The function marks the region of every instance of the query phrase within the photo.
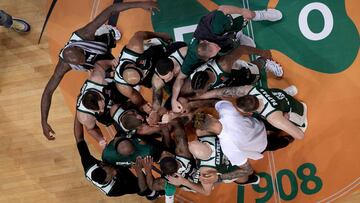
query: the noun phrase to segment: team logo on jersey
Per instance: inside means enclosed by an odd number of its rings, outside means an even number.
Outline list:
[[[276,9],[280,10],[283,14],[283,20],[276,22],[269,22],[263,21],[249,23],[243,30],[244,33],[252,37],[259,48],[277,50],[286,55],[299,64],[313,70],[324,73],[338,73],[348,68],[353,62],[357,55],[360,42],[358,30],[350,18],[346,15],[344,0],[332,1],[334,0],[311,0],[293,1],[279,0]],[[189,42],[196,27],[201,17],[209,12],[199,1],[195,0],[170,1],[166,0],[158,0],[161,11],[152,16],[152,21],[155,31],[172,33],[176,40],[184,40]],[[268,0],[249,1],[227,0],[218,0],[212,1],[219,5],[224,4],[250,8],[252,10],[261,10],[267,8]]]
[[[91,62],[95,56],[96,55],[91,54],[86,60],[87,62]]]

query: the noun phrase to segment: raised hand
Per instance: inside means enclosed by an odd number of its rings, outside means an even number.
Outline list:
[[[137,173],[141,173],[142,168],[143,168],[142,160],[143,162],[143,160],[139,155],[136,159],[136,161],[134,165],[133,166],[133,167]]]
[[[272,55],[270,50],[263,50],[261,56],[265,58],[266,59],[272,59]]]
[[[152,126],[153,125],[157,125],[158,121],[159,123],[160,117],[160,116],[158,112],[156,111],[154,111],[152,110],[146,120],[148,124]]]
[[[160,36],[164,41],[169,43],[173,41],[173,39],[169,34],[165,32],[158,33],[162,36]]]
[[[160,10],[157,2],[153,1],[144,1],[143,3],[142,1],[139,7],[145,9],[145,10],[149,10],[152,11],[154,9],[158,11]]]
[[[182,106],[183,107],[181,111],[181,113],[189,113],[190,109],[189,107],[191,106],[188,105],[188,101],[187,99],[183,97],[179,97],[178,100],[178,101]]]
[[[55,140],[55,135],[56,135],[54,131],[52,130],[51,126],[47,123],[43,124],[42,123],[43,132],[44,136],[49,140]]]
[[[140,111],[141,110],[146,113],[149,114],[151,112],[152,108],[152,106],[148,103],[145,104],[140,107]]]
[[[179,113],[183,111],[183,107],[180,102],[176,100],[172,100],[171,104],[172,102],[172,111],[176,113]]]
[[[166,177],[168,180],[170,184],[177,186],[183,185],[186,180],[187,179],[183,178],[180,174],[175,173],[174,175],[170,176],[166,176]]]
[[[142,166],[144,167],[146,174],[151,173],[153,161],[153,158],[150,156],[146,156],[146,157],[142,159]]]

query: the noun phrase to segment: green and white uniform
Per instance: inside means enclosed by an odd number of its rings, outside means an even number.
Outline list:
[[[197,53],[197,48],[201,40],[206,40],[215,43],[221,47],[221,49],[218,54],[220,56],[228,54],[232,50],[240,45],[239,39],[236,39],[236,33],[240,30],[247,25],[247,21],[241,16],[237,14],[227,15],[221,11],[215,10],[202,17],[199,23],[192,39],[189,45],[188,51],[183,64],[181,68],[181,72],[186,75],[191,75],[196,68],[205,62],[204,60],[200,59]]]
[[[237,166],[233,166],[223,152],[221,148],[219,138],[215,135],[206,135],[208,136],[204,136],[198,137],[198,140],[203,143],[205,143],[209,145],[212,151],[212,152],[208,159],[204,160],[199,160],[198,168],[204,167],[208,167],[216,169],[219,173],[223,174],[231,172],[237,169],[238,168]]]
[[[220,88],[226,86],[226,82],[230,79],[231,75],[231,73],[224,72],[217,60],[213,59],[208,62],[204,64],[199,67],[190,75],[190,79],[194,78],[193,77],[197,72],[209,70],[215,75],[215,81],[210,85],[209,89],[213,89]]]
[[[102,156],[102,160],[110,164],[118,166],[130,167],[132,165],[131,164],[135,163],[137,157],[139,156],[143,158],[146,156],[152,156],[156,162],[158,160],[163,150],[160,143],[150,142],[143,143],[143,140],[139,138],[134,138],[130,139],[124,138],[118,138],[120,139],[115,139],[110,142],[103,151]],[[134,148],[134,152],[128,156],[126,156],[122,155],[117,152],[117,147],[119,143],[123,141],[123,140],[127,140],[131,142]]]
[[[186,47],[187,47],[187,44],[184,42],[175,42],[169,45],[169,49],[176,49],[174,50],[167,50],[169,51],[173,51],[168,57],[170,60],[171,58],[174,64],[174,68],[177,65],[181,68],[184,61],[185,55],[184,57],[180,51],[181,48]],[[161,79],[160,75],[156,70],[155,73],[163,82],[165,84],[164,89],[170,96],[172,93],[172,89],[176,79],[176,77],[173,77],[173,79],[167,82],[166,82],[162,79]]]
[[[196,165],[195,160],[192,160],[188,158],[177,155],[176,154],[175,158],[178,163],[180,163],[180,167],[178,168],[177,173],[181,175],[182,177],[187,178],[192,177],[192,176],[196,171]]]
[[[196,166],[195,160],[188,159],[188,158],[177,155],[176,154],[175,158],[178,163],[180,163],[180,167],[178,168],[177,173],[181,175],[183,177],[191,181],[191,182],[198,183],[199,181],[199,175],[200,175],[199,171]],[[176,190],[176,186],[173,185],[167,182],[169,181],[164,177],[167,181],[166,180],[165,190],[165,194],[168,194],[169,197],[172,193],[172,196],[175,192],[174,191]],[[179,187],[184,190],[194,192],[196,192],[187,187],[186,186],[180,185]]]
[[[263,101],[264,107],[261,112],[255,112],[265,119],[272,113],[276,111],[280,111],[282,112],[289,113],[289,120],[299,127],[305,130],[307,126],[306,115],[306,106],[292,97],[282,90],[274,88],[266,89],[258,87],[254,87],[249,91],[248,95],[252,95],[257,97],[258,99]]]
[[[115,72],[115,82],[119,84],[127,85],[132,86],[126,82],[123,78],[122,74],[128,64],[133,64],[137,67],[135,68],[141,76],[141,80],[140,84],[147,87],[151,87],[151,79],[155,71],[155,64],[157,60],[165,55],[166,49],[166,44],[161,40],[157,38],[153,38],[144,42],[144,53],[137,53],[125,47],[123,49],[120,56],[118,65]]]
[[[107,85],[94,82],[95,81],[86,80],[82,87],[79,95],[77,99],[77,103],[76,108],[80,112],[92,115],[101,123],[108,126],[112,124],[113,122],[110,115],[110,109],[113,103],[110,99],[110,96],[111,92],[106,90]],[[101,114],[93,110],[87,108],[82,104],[84,94],[89,91],[93,91],[99,93],[105,100],[105,108],[103,113]]]
[[[132,130],[125,128],[121,121],[121,117],[125,114],[124,113],[128,111],[128,110],[126,110],[121,106],[119,106],[114,113],[112,117],[114,121],[120,128],[116,130],[118,131],[117,134],[119,134],[128,138],[130,138],[136,133],[136,129]],[[134,110],[130,110],[131,111],[136,111]]]
[[[237,59],[233,65],[231,72],[231,77],[229,81],[227,82],[227,86],[237,86],[250,85],[254,85],[259,81],[260,77],[260,70],[258,66],[253,63]],[[256,61],[262,66],[261,70],[262,69],[264,68],[265,64],[266,63],[264,59],[257,59]]]

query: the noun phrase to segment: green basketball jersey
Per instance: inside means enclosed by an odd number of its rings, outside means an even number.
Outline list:
[[[248,94],[249,95],[251,95],[255,96],[259,99],[261,99],[264,103],[264,107],[262,111],[260,112],[255,112],[264,118],[266,118],[272,113],[276,111],[286,112],[287,113],[289,112],[298,114],[299,116],[303,116],[304,112],[304,108],[303,104],[292,97],[285,92],[283,90],[274,88],[268,89],[257,87],[252,88]]]
[[[224,72],[222,68],[218,63],[217,60],[213,59],[204,64],[197,68],[193,74],[190,75],[191,80],[196,73],[197,72],[204,71],[208,70],[212,72],[215,76],[215,81],[210,85],[209,89],[213,89],[220,88],[226,86],[226,82],[230,79],[232,73]]]
[[[131,166],[131,164],[135,162],[136,158],[136,157],[140,156],[141,157],[150,156],[157,157],[160,149],[154,145],[150,143],[142,143],[141,144],[142,140],[138,138],[126,139],[130,141],[131,141],[134,147],[134,151],[131,155],[127,156],[120,155],[117,151],[117,145],[125,138],[121,138],[119,139],[115,139],[110,142],[106,147],[103,152],[102,157],[103,161],[104,161],[110,164],[121,166]]]
[[[208,167],[216,169],[218,173],[222,173],[222,174],[230,172],[234,170],[230,162],[221,149],[220,142],[217,136],[215,135],[210,135],[206,136],[198,137],[198,140],[203,143],[205,143],[209,145],[212,151],[212,152],[209,158],[205,160],[199,160],[199,168],[204,167]]]

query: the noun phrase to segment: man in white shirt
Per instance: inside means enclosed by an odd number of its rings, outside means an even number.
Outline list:
[[[288,139],[292,136],[277,136],[279,135],[268,132],[263,122],[258,120],[255,118],[241,115],[234,107],[231,102],[223,100],[216,103],[215,108],[219,114],[219,120],[209,114],[205,114],[204,116],[195,116],[194,123],[195,128],[201,130],[205,130],[208,132],[218,135],[222,151],[231,163],[233,165],[241,167],[246,164],[248,164],[248,159],[257,160],[263,158],[262,152],[267,151],[273,151],[287,146],[294,139]],[[249,173],[249,179],[245,184],[256,184],[259,180]]]
[[[232,164],[236,165],[240,165],[245,164],[248,158],[255,160],[263,158],[262,152],[265,150],[268,143],[267,140],[267,135],[265,127],[263,123],[255,118],[242,116],[229,101],[220,101],[216,103],[215,108],[219,114],[219,121],[222,127],[221,131],[218,135],[224,153],[228,158]]]

